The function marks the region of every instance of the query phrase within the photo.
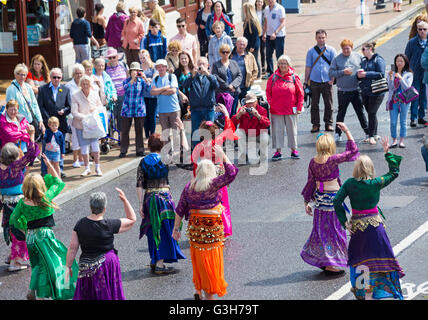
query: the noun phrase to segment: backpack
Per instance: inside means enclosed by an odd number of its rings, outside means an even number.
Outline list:
[[[178,92],[178,88],[176,94],[177,96],[180,108],[181,110],[183,107],[183,102],[181,97],[179,93]],[[172,82],[172,74],[170,73],[168,73],[168,79],[170,85]],[[157,75],[153,80],[157,87],[157,81],[159,77],[159,75]]]
[[[167,166],[161,161],[160,156],[160,155],[155,153],[151,153],[143,158],[141,162],[141,167],[144,173],[146,178],[149,180],[155,180],[167,177],[169,171]]]
[[[271,85],[272,86],[273,86],[275,82],[278,78],[284,82],[296,84],[295,75],[293,72],[292,77],[293,81],[285,80],[284,79],[280,77],[275,73],[272,78]]]

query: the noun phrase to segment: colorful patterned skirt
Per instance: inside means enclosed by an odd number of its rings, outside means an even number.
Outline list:
[[[190,210],[190,215],[187,232],[189,240],[193,272],[193,282],[196,290],[200,291],[202,290],[209,294],[216,294],[221,297],[227,293],[226,289],[228,285],[224,278],[224,266],[223,251],[224,241],[223,222],[220,214],[224,210],[222,205],[219,205],[214,208],[206,210],[198,210],[194,209]]]
[[[73,300],[125,300],[122,284],[120,261],[115,250],[110,250],[110,251],[96,259],[89,261],[80,261],[79,266],[79,274],[76,286],[76,289]]]
[[[4,238],[7,245],[11,244],[11,249],[9,259],[11,261],[15,261],[21,264],[26,264],[29,259],[28,251],[25,239],[25,234],[12,225],[9,224],[10,217],[18,202],[23,196],[23,195],[10,196],[4,195],[0,204],[0,212],[3,207],[2,225]]]
[[[30,290],[35,290],[37,298],[51,298],[55,300],[64,300],[73,298],[78,274],[78,264],[74,261],[72,267],[72,278],[67,277],[66,269],[66,262],[67,248],[60,241],[56,239],[54,233],[50,227],[42,227],[37,229],[32,229],[27,231],[27,244],[30,260],[32,270],[30,284]]]
[[[175,221],[175,206],[168,188],[161,188],[159,189],[149,189],[145,191],[143,207],[144,217],[140,227],[140,239],[145,235],[147,235],[149,251],[152,265],[158,261],[163,259],[165,263],[173,263],[186,258],[182,252],[176,240],[172,238],[172,233]]]
[[[364,299],[366,293],[372,293],[373,299],[393,298],[402,300],[403,297],[399,279],[405,275],[397,260],[394,255],[389,239],[386,234],[384,224],[376,209],[375,212],[360,214],[355,214],[356,210],[353,210],[353,214],[350,221],[353,231],[349,245],[348,251],[349,259],[348,263],[350,268],[352,291],[355,295],[357,299]]]
[[[346,267],[348,259],[346,230],[343,229],[336,215],[333,204],[333,199],[337,193],[322,193],[316,190],[315,197],[315,207],[313,215],[313,228],[309,238],[305,244],[300,255],[305,262],[313,266],[320,268],[331,266],[336,267]]]

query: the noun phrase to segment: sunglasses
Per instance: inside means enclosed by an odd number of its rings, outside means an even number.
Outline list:
[[[177,28],[184,28],[187,26],[185,25],[177,25]]]
[[[229,54],[231,52],[229,51],[223,51],[220,53],[225,54]]]
[[[63,77],[57,76],[53,76],[52,79],[60,79]]]
[[[428,29],[426,28],[418,28],[418,31],[427,31]]]
[[[116,59],[118,57],[116,56],[114,57],[108,57],[109,60]]]

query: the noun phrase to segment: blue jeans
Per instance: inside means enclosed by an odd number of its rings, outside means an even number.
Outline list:
[[[266,57],[267,71],[268,75],[273,74],[274,70],[273,61],[273,56],[274,50],[276,55],[277,60],[284,52],[285,40],[285,36],[283,37],[278,37],[274,40],[270,40],[270,36],[266,35]]]
[[[90,60],[90,48],[89,44],[84,44],[86,45],[74,45],[74,49],[76,57],[75,60],[76,63],[82,63],[82,61],[86,60]]]
[[[415,100],[411,103],[411,120],[413,121],[419,119],[423,119],[425,116],[425,112],[427,104],[426,97],[426,88],[425,84],[422,83],[422,79],[418,81],[413,81],[413,85],[415,89],[419,92],[419,98]]]
[[[199,129],[200,124],[204,121],[214,121],[215,115],[214,109],[212,108],[210,109],[191,109],[192,134],[192,150],[200,141],[200,139],[195,140],[193,137],[193,133],[197,130]]]
[[[156,127],[156,117],[158,112],[157,109],[157,98],[144,98],[145,103],[146,107],[146,116],[144,124],[145,138],[149,138],[151,134],[155,133]]]
[[[422,145],[421,149],[421,153],[425,163],[426,168],[426,172],[428,172],[428,148],[423,145]]]
[[[406,121],[408,112],[410,106],[410,102],[409,104],[395,103],[390,111],[390,129],[392,138],[395,139],[397,138],[397,125],[398,119],[399,117],[400,127],[400,138],[402,138],[406,137],[407,131]]]

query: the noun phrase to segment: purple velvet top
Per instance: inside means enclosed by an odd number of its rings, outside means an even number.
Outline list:
[[[316,188],[316,181],[322,182],[329,181],[337,178],[339,185],[341,185],[339,169],[338,164],[345,162],[349,162],[353,161],[357,159],[359,155],[358,148],[354,140],[348,140],[346,145],[346,149],[344,153],[337,154],[330,156],[324,164],[315,163],[314,159],[311,160],[308,169],[308,177],[307,182],[304,188],[301,193],[303,196],[305,201],[309,202],[314,199],[314,195]]]
[[[37,144],[32,141],[28,143],[27,152],[22,158],[17,160],[12,163],[4,170],[0,168],[0,194],[3,194],[2,189],[4,190],[10,188],[19,186],[23,183],[24,177],[23,169],[30,163],[38,156],[40,152],[39,148]]]
[[[191,209],[210,209],[216,207],[221,201],[222,197],[222,193],[221,189],[231,183],[236,177],[239,170],[237,167],[231,164],[224,163],[225,173],[213,179],[210,187],[208,190],[201,192],[197,192],[190,188],[191,182],[187,183],[182,193],[178,204],[176,208],[176,212],[180,217],[184,216],[187,221],[189,217]]]

